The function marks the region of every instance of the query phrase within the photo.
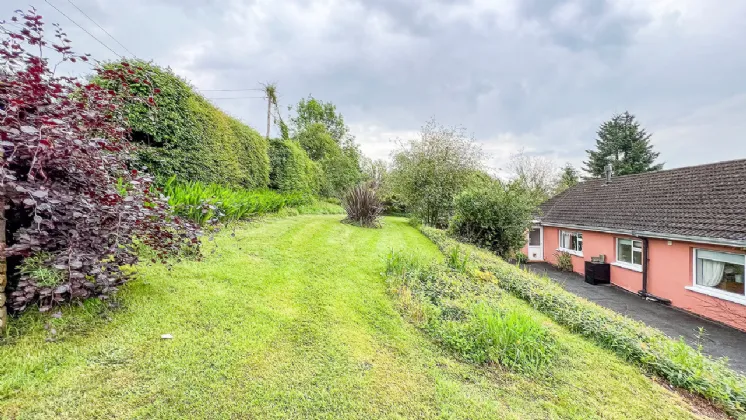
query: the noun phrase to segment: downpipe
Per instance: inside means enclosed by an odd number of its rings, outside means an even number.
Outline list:
[[[648,238],[644,237],[640,237],[643,243],[642,274],[642,289],[637,294],[646,300],[661,303],[667,305],[671,305],[671,300],[664,298],[659,297],[651,294],[647,291],[648,283],[648,267],[649,263],[648,246]]]

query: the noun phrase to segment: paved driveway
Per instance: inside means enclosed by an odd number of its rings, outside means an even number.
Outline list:
[[[684,337],[687,342],[695,346],[700,341],[704,352],[715,357],[728,357],[731,367],[746,374],[746,333],[706,320],[662,304],[645,300],[638,296],[613,286],[603,285],[596,286],[585,283],[582,277],[575,273],[562,272],[545,263],[531,263],[529,269],[539,274],[546,275],[571,292],[631,318],[645,323],[662,331],[673,338]],[[698,340],[698,328],[702,326],[705,330],[705,336]]]

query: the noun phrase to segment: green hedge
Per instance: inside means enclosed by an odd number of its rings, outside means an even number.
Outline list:
[[[323,171],[317,162],[312,161],[296,141],[277,139],[271,141],[269,154],[271,163],[270,186],[275,189],[285,192],[299,192],[313,194],[319,193],[324,178]]]
[[[498,278],[500,287],[523,299],[558,323],[616,353],[627,360],[637,364],[649,372],[663,378],[673,385],[700,395],[720,406],[733,416],[746,419],[746,377],[728,368],[724,360],[716,360],[687,345],[683,340],[671,340],[660,331],[604,308],[566,291],[556,283],[509,264],[493,254],[477,248],[459,243],[440,230],[421,226],[420,231],[436,243],[446,256],[458,247],[469,247],[473,261],[483,269],[492,273]]]
[[[184,181],[198,181],[208,183],[217,183],[248,188],[262,188],[269,185],[269,171],[268,142],[258,132],[219,110],[198,94],[183,80],[170,71],[142,61],[132,61],[128,67],[134,71],[128,83],[132,91],[144,98],[154,96],[156,107],[150,107],[137,101],[127,105],[128,116],[133,132],[133,140],[143,145],[137,156],[137,164],[146,166],[152,172],[165,179],[175,176]],[[107,88],[119,90],[121,86],[95,79]],[[121,63],[106,63],[105,68],[123,67]],[[160,89],[160,93],[154,94],[154,89]],[[150,85],[144,84],[145,79],[149,81]]]

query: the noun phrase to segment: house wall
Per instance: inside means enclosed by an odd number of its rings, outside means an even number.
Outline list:
[[[728,247],[698,244],[685,242],[650,239],[648,243],[649,262],[648,269],[648,292],[659,297],[669,299],[674,306],[746,331],[746,305],[724,300],[685,289],[693,284],[693,257],[695,248],[744,254],[743,250]],[[584,263],[594,257],[604,253],[607,262],[611,263],[611,282],[615,285],[631,292],[636,293],[642,289],[642,273],[626,268],[613,265],[616,260],[616,238],[632,238],[625,235],[617,235],[606,233],[563,229],[583,233],[583,256],[572,256],[573,271],[584,276]],[[544,226],[544,260],[556,266],[559,241],[560,228]]]
[[[659,240],[649,239],[649,245],[648,292],[654,295],[664,297],[672,301],[672,305],[677,307],[746,331],[746,305],[728,301],[685,289],[693,285],[694,267],[694,249],[704,249],[744,254],[744,252],[735,248],[673,241]]]

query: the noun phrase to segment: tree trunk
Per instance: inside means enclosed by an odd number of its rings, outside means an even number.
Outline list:
[[[5,290],[7,283],[7,270],[5,250],[6,246],[6,230],[5,207],[5,200],[0,198],[0,332],[3,332],[7,326],[7,320],[6,297]]]

